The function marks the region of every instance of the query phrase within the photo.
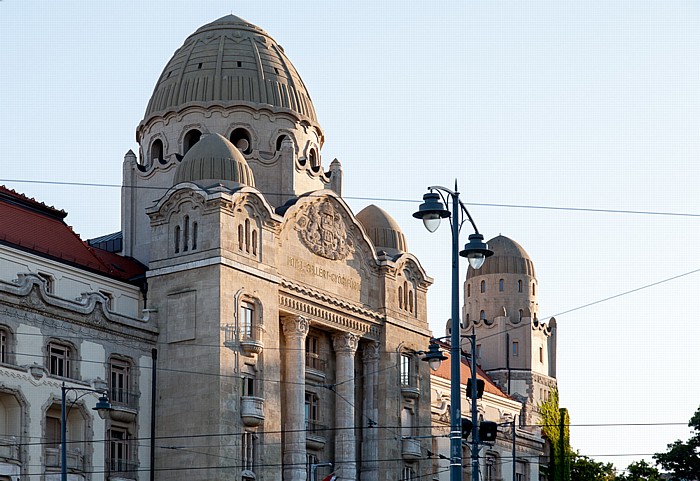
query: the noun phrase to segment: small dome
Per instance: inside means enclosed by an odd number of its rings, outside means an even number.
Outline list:
[[[395,220],[386,212],[375,205],[369,205],[356,215],[356,219],[361,223],[374,245],[376,250],[383,250],[392,255],[407,251],[406,241],[404,235]]]
[[[213,181],[234,182],[252,187],[255,186],[253,174],[245,159],[238,149],[229,141],[219,134],[211,134],[201,138],[186,154],[177,168],[173,184],[174,185],[184,182]]]
[[[493,256],[487,258],[481,268],[477,272],[469,266],[467,274],[467,278],[471,278],[476,276],[490,274],[521,274],[536,277],[533,263],[526,251],[518,243],[507,237],[500,235],[488,241],[489,248],[494,252]]]
[[[266,105],[292,111],[316,123],[316,115],[308,92],[301,78],[281,47],[262,29],[234,15],[227,15],[200,28],[186,39],[183,46],[177,50],[161,74],[148,105],[143,123],[154,115],[177,110],[187,105],[196,104],[205,106],[243,104],[255,106]]]

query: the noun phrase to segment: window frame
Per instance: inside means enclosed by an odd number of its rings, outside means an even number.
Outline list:
[[[75,370],[77,363],[77,351],[72,345],[62,341],[56,340],[50,340],[46,345],[46,367],[50,376],[71,379],[76,379],[77,377]],[[63,354],[61,356],[58,350],[62,350]],[[57,351],[55,357],[54,350]]]
[[[108,446],[107,460],[110,473],[119,472],[126,472],[131,470],[132,462],[132,454],[131,449],[132,441],[128,428],[113,425],[109,427],[107,434]],[[115,432],[124,436],[120,438],[114,437]],[[117,453],[118,449],[121,453]],[[121,454],[121,456],[116,455]]]
[[[109,360],[109,375],[110,397],[110,403],[117,405],[125,405],[130,406],[135,395],[133,391],[132,378],[133,363],[128,359],[112,356]],[[121,378],[121,382],[117,381]]]
[[[414,369],[413,356],[409,353],[403,352],[400,353],[399,374],[399,381],[401,386],[413,386],[413,379]]]

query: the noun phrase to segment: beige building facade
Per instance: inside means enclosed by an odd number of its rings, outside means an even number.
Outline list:
[[[427,441],[403,445],[401,432],[427,435],[430,427],[429,374],[416,353],[429,342],[425,293],[431,282],[416,258],[407,251],[405,239],[396,222],[376,205],[354,214],[342,199],[342,168],[336,159],[326,167],[321,156],[324,135],[303,82],[277,42],[260,28],[231,14],[202,27],[188,38],[165,67],[137,131],[140,153],[125,155],[122,214],[123,253],[147,264],[148,306],[159,329],[156,430],[160,443],[171,445],[156,452],[156,480],[306,480],[313,468],[318,479],[334,472],[342,480],[391,480],[409,478],[428,472]]]

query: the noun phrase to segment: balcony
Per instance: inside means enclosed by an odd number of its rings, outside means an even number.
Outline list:
[[[14,436],[7,437],[0,437],[0,457],[9,460],[14,460],[19,461],[20,458],[19,445],[17,438]]]
[[[66,452],[66,466],[69,471],[75,471],[82,472],[84,469],[84,456],[80,448],[69,448]],[[60,447],[46,447],[44,451],[45,462],[44,463],[46,467],[59,468],[61,467],[61,451]]]
[[[407,460],[414,460],[418,459],[422,457],[421,453],[421,449],[419,440],[407,437],[403,437],[402,440],[402,457]]]
[[[244,354],[250,357],[259,354],[263,349],[263,345],[262,341],[256,339],[250,338],[245,338],[240,341],[241,348]]]
[[[411,399],[418,399],[420,396],[420,389],[414,385],[406,384],[402,384],[400,389],[402,394],[404,398]]]
[[[263,336],[260,328],[252,332],[252,336],[244,336],[239,340],[238,330],[236,328],[235,324],[227,324],[223,326],[224,334],[224,346],[230,349],[235,350],[239,345],[243,354],[248,357],[252,357],[263,351],[264,343],[259,339]]]
[[[106,464],[107,477],[110,481],[133,480],[137,480],[138,467],[138,463],[131,463],[125,460],[119,459],[109,459]]]
[[[112,406],[112,410],[109,413],[110,418],[115,421],[129,423],[134,421],[138,412],[139,399],[139,395],[127,389],[114,389],[110,391],[110,401]]]
[[[306,378],[313,381],[322,382],[326,380],[327,361],[320,358],[318,354],[306,352]]]
[[[250,396],[243,396],[241,399],[241,408],[240,406],[241,417],[245,425],[253,427],[258,426],[264,421],[264,399],[262,398]]]
[[[326,436],[328,431],[328,427],[315,420],[306,420],[306,441],[307,449],[318,450],[323,449],[326,443]]]

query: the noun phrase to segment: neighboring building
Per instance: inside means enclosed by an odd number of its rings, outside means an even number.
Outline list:
[[[536,481],[539,476],[539,464],[545,462],[549,449],[541,435],[538,406],[549,397],[552,390],[556,388],[556,320],[552,317],[547,324],[538,320],[537,283],[533,262],[523,248],[513,240],[500,235],[487,242],[494,253],[477,272],[469,266],[464,285],[464,303],[462,315],[462,334],[475,334],[478,365],[486,380],[486,393],[480,403],[484,419],[501,423],[512,421],[514,415],[518,426],[516,433],[516,481]],[[502,469],[492,479],[512,479],[512,460],[508,463],[501,463]],[[450,373],[442,369],[432,377],[433,391],[433,411],[443,403],[436,395],[436,388],[439,384],[439,372]],[[504,458],[502,440],[500,438],[492,455]],[[487,469],[481,473],[486,479],[492,476]],[[461,348],[469,353],[469,340]],[[461,379],[465,383],[469,375],[467,370]],[[483,448],[481,452],[489,456],[489,448]],[[469,418],[469,410],[463,407],[462,411]],[[490,462],[486,458],[485,470]]]
[[[500,423],[499,432],[495,443],[491,445],[483,445],[479,453],[480,479],[484,481],[539,481],[539,459],[545,448],[544,442],[538,432],[520,426],[518,420],[523,404],[504,393],[482,369],[477,368],[477,378],[484,380],[484,396],[478,400],[479,419]],[[447,456],[449,452],[450,408],[450,380],[451,364],[449,359],[441,363],[440,368],[431,375],[431,392],[433,439],[432,451]],[[470,364],[466,359],[462,359],[461,372],[460,376],[462,383],[461,409],[463,417],[471,418],[471,400],[467,397],[466,382],[471,376]],[[435,457],[433,470],[434,476],[430,479],[444,481],[450,480],[449,460]],[[463,444],[463,479],[467,481],[471,479],[471,435]],[[515,434],[515,464],[513,458],[513,434]],[[516,466],[516,477],[513,478],[513,466]],[[517,425],[513,433],[513,422]]]
[[[0,186],[0,480],[60,480],[61,386],[110,390],[113,410],[105,421],[92,410],[99,395],[82,391],[68,391],[69,407],[67,421],[67,464],[71,480],[102,479],[136,479],[138,465],[148,470],[149,451],[135,440],[148,439],[150,432],[151,353],[157,338],[154,322],[142,318],[144,267],[138,262],[87,246],[64,222],[65,213]]]
[[[92,397],[84,397],[70,413],[79,430],[69,425],[69,439],[82,442],[71,466],[71,480],[145,479],[149,477],[151,349],[157,346],[154,471],[157,480],[306,480],[314,464],[334,463],[332,470],[343,480],[410,480],[431,472],[428,455],[431,414],[428,365],[419,361],[418,351],[429,344],[426,293],[432,281],[408,249],[400,228],[388,214],[372,204],[355,215],[342,199],[342,169],[336,159],[325,169],[320,152],[325,138],[303,82],[277,42],[258,27],[230,14],[201,28],[187,38],[163,70],[136,134],[140,153],[127,152],[123,162],[122,230],[84,243],[62,221],[64,214],[7,190],[8,204],[25,210],[12,226],[1,225],[3,280],[0,284],[0,329],[6,329],[11,363],[2,366],[6,428],[0,436],[14,435],[22,453],[9,453],[6,471],[27,479],[52,479],[56,463],[56,397],[64,380],[77,386],[108,387],[115,405],[125,388],[115,366],[127,368],[129,387],[141,397],[105,424],[91,414]],[[316,471],[317,480],[328,475],[332,469],[321,466]],[[16,236],[7,239],[6,229],[16,229]],[[401,435],[420,436],[406,442]],[[111,440],[103,450],[102,438]]]

